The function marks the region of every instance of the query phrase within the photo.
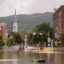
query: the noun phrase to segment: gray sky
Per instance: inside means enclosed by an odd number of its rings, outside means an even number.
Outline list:
[[[17,14],[26,14],[39,13],[49,12],[53,11],[54,8],[57,8],[64,4],[64,0],[0,0],[0,17],[3,16],[13,15],[14,13],[15,7],[17,11]]]

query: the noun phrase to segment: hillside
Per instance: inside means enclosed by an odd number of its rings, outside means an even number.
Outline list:
[[[17,18],[19,30],[29,30],[30,29],[31,30],[35,25],[40,23],[43,22],[50,22],[52,26],[53,22],[53,13],[51,12],[47,12],[45,13],[38,13],[29,15],[25,14],[23,14],[17,15]],[[7,23],[7,28],[13,29],[12,28],[12,27],[14,20],[14,15],[6,17],[0,17],[0,22],[4,22]]]

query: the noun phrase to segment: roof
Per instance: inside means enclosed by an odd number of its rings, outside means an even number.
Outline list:
[[[64,5],[61,6],[56,10],[54,14],[58,13],[59,11],[59,10],[63,9],[64,11]]]

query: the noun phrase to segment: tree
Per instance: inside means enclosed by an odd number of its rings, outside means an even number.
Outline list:
[[[44,23],[39,24],[35,26],[34,31],[38,33],[48,33],[48,32],[50,28],[50,23],[42,22]]]
[[[11,42],[9,43],[7,44],[12,44],[13,45],[17,43],[20,44],[24,43],[24,40],[22,36],[20,31],[18,32],[14,32],[9,30],[9,34],[8,37],[11,38],[12,35],[12,42],[10,41],[11,39],[7,39]]]
[[[13,32],[14,43],[15,42],[16,42],[20,44],[24,42],[24,41],[20,33],[16,32]]]
[[[60,35],[60,39],[63,45],[64,45],[64,31],[62,31],[62,33]]]
[[[46,40],[47,36],[45,33],[41,35],[39,34],[41,33],[36,33],[34,36],[31,32],[29,35],[29,44],[33,45],[33,44],[37,45],[36,44],[42,45],[44,41],[45,42],[47,39]]]
[[[54,28],[50,27],[49,32],[49,36],[52,40],[53,38],[53,29]]]
[[[14,39],[12,38],[8,38],[7,41],[7,45],[10,46],[14,44],[13,41],[14,43]]]
[[[28,43],[32,45],[33,44],[38,44],[39,40],[39,35],[37,34],[33,35],[31,32],[29,35],[29,42],[31,43]]]
[[[0,48],[6,44],[4,43],[2,35],[0,35]]]
[[[42,33],[42,34],[39,39],[40,39],[41,45],[43,41],[43,43],[46,42],[47,42],[48,34],[48,32],[51,39],[53,38],[53,29],[54,28],[50,27],[50,23],[44,22],[43,23],[36,25],[34,29],[32,30],[37,33]],[[42,36],[42,37],[41,38],[41,36]],[[47,43],[46,44],[47,46]]]

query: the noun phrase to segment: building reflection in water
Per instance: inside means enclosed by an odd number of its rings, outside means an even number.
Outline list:
[[[5,48],[3,55],[3,59],[6,60],[7,58],[7,49]],[[3,64],[7,64],[7,61],[3,61]]]
[[[17,64],[17,55],[13,55],[13,64]]]
[[[17,55],[12,51],[7,51],[7,49],[5,49],[3,53],[3,57],[2,60],[4,60],[0,62],[0,64],[17,64]]]
[[[9,51],[5,50],[2,55],[4,56],[1,58],[0,59],[0,64],[63,64],[64,62],[64,54],[63,54],[59,53],[61,54],[57,53],[41,53],[43,54],[37,53],[27,52],[23,53],[19,53],[16,51]],[[43,63],[32,62],[32,60],[36,59],[40,59],[40,55],[41,57],[41,59],[46,59],[44,60],[47,62]],[[55,52],[58,52],[58,49],[55,49]],[[1,61],[2,58],[4,61]],[[0,54],[1,56],[1,51]]]
[[[50,53],[46,54],[48,55],[48,64],[50,64]]]
[[[54,64],[61,64],[61,61],[60,63],[61,59],[61,54],[57,53],[55,53],[54,56]],[[55,49],[55,52],[57,52],[57,49]]]

